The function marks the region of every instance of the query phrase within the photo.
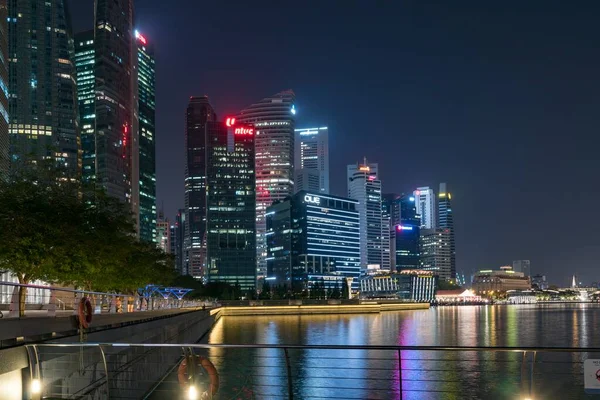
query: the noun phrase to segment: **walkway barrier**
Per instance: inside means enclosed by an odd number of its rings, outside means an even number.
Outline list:
[[[110,313],[122,313],[180,308],[211,306],[211,303],[193,300],[185,300],[181,297],[176,296],[170,292],[155,292],[150,295],[126,294],[78,290],[70,288],[50,286],[40,282],[35,284],[23,284],[7,281],[0,281],[0,318],[19,318],[21,304],[19,300],[20,292],[24,292],[25,316],[67,316],[77,314],[79,303],[83,297],[88,297],[92,305],[93,314]]]
[[[85,343],[81,344],[44,344],[26,345],[30,361],[29,374],[32,399],[50,398],[55,399],[205,399],[439,399],[585,399],[583,383],[583,361],[600,356],[600,349],[556,348],[385,346],[220,345],[214,344],[120,344]],[[199,366],[190,374],[191,368],[181,366],[184,359],[193,360],[196,355],[212,361],[218,373],[218,392],[212,397],[210,375]]]

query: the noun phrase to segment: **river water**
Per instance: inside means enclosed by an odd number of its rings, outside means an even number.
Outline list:
[[[402,378],[398,372],[398,356],[396,351],[370,350],[289,350],[295,398],[389,399],[400,398],[400,379],[403,399],[524,399],[530,397],[537,399],[585,399],[594,397],[584,394],[582,361],[586,358],[600,358],[600,354],[537,353],[533,371],[533,380],[529,389],[533,354],[528,354],[523,364],[523,353],[402,351]],[[468,346],[505,347],[557,347],[600,348],[600,306],[588,304],[561,304],[555,305],[484,306],[441,307],[424,310],[389,312],[378,314],[287,316],[224,317],[217,322],[208,337],[208,343],[242,344],[339,345]],[[211,350],[208,356],[215,361],[222,377],[222,398],[286,398],[288,392],[284,350],[273,349],[253,350]]]

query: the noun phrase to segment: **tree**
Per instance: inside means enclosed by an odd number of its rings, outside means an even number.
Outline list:
[[[461,286],[453,282],[446,280],[442,279],[438,279],[437,282],[437,290],[452,290],[461,289]]]
[[[263,284],[262,289],[258,297],[260,301],[261,300],[267,300],[271,298],[271,289],[270,284],[269,282],[265,280]]]
[[[38,280],[63,284],[71,284],[88,290],[130,292],[149,283],[163,284],[171,280],[174,269],[172,258],[166,255],[153,244],[138,242],[135,233],[135,224],[128,206],[92,187],[82,187],[77,180],[48,164],[40,163],[17,168],[8,180],[0,180],[0,268],[13,273],[23,285]],[[21,316],[24,315],[26,288],[21,288],[19,295]]]

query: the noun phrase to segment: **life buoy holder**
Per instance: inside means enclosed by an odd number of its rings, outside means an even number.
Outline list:
[[[92,319],[92,306],[89,297],[85,297],[80,300],[78,308],[78,315],[79,323],[82,328],[87,329],[91,323]]]
[[[207,373],[210,380],[209,388],[200,397],[201,399],[210,398],[218,393],[219,387],[219,375],[213,363],[208,359],[199,355],[187,356],[181,363],[178,368],[178,381],[182,387],[186,387],[195,377],[196,367],[201,366]],[[190,368],[188,373],[188,364],[192,364],[193,362],[192,368]]]

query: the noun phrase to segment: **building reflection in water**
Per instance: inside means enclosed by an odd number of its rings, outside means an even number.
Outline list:
[[[594,335],[594,328],[600,321],[600,306],[590,304],[556,306],[534,305],[512,306],[475,306],[441,307],[428,310],[392,312],[378,314],[234,317],[225,317],[216,323],[208,338],[210,343],[244,344],[369,345],[473,346],[554,347],[600,347],[600,335]],[[371,398],[397,398],[399,383],[397,352],[367,350],[290,350],[295,391],[299,398],[314,396],[330,397],[333,389],[338,397]],[[457,390],[477,394],[483,398],[491,392],[503,398],[514,398],[519,388],[522,353],[402,351],[402,375],[405,398],[428,398],[415,392],[410,395],[405,390],[436,390],[453,392]],[[287,392],[287,374],[282,350],[234,350],[210,349],[210,355],[223,378],[223,388],[239,398],[246,398],[250,390],[258,398]],[[536,364],[535,374],[536,380],[542,380],[555,371],[549,369],[551,364]],[[558,381],[547,384],[546,392],[561,390]],[[570,353],[558,361],[577,361]],[[550,356],[538,354],[538,361],[553,360]],[[557,364],[557,370],[564,368],[564,364]],[[578,382],[578,377],[564,383]]]

